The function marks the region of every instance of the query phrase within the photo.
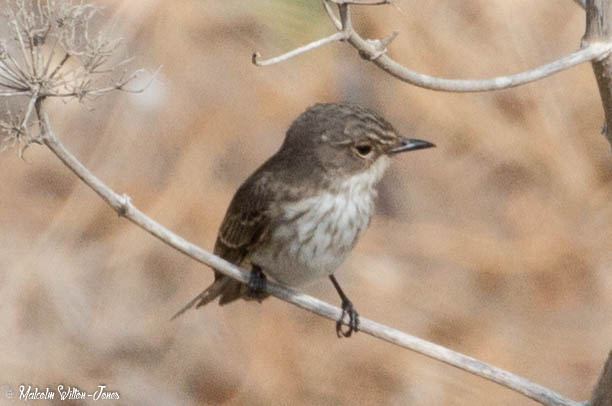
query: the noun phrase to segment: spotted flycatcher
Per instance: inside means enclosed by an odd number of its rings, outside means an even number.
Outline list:
[[[273,155],[242,184],[234,195],[218,233],[214,253],[237,265],[251,268],[251,279],[246,285],[216,271],[214,282],[173,317],[178,316],[191,307],[200,307],[218,298],[221,306],[240,298],[261,300],[266,297],[265,290],[266,276],[282,284],[296,287],[325,276],[329,277],[342,301],[343,316],[336,324],[337,334],[347,337],[358,330],[358,314],[333,275],[367,227],[374,211],[375,187],[389,164],[390,158],[401,152],[433,147],[432,143],[400,136],[385,119],[373,111],[355,104],[323,103],[310,107],[293,122],[279,150]],[[342,320],[345,314],[349,316],[348,329],[342,329]]]

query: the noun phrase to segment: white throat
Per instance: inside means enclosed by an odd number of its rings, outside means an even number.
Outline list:
[[[379,182],[390,163],[390,159],[384,155],[380,157],[366,170],[350,177],[339,182],[338,189],[345,192],[352,193],[357,193],[366,192],[373,193],[376,197],[376,191],[372,188]]]

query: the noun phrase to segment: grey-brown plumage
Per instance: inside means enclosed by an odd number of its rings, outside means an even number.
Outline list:
[[[388,157],[398,152],[431,147],[431,143],[399,136],[391,125],[377,113],[358,105],[335,103],[322,103],[310,107],[293,122],[280,149],[259,168],[239,187],[230,204],[220,228],[213,253],[235,264],[255,270],[283,284],[298,286],[322,276],[330,276],[343,301],[343,308],[351,314],[351,325],[347,335],[357,328],[357,315],[332,274],[345,258],[369,223],[374,208],[375,186],[388,165]],[[177,313],[175,317],[194,306],[199,307],[218,298],[221,305],[250,296],[248,287],[243,284],[215,271],[215,282]],[[254,295],[261,301],[262,295]]]

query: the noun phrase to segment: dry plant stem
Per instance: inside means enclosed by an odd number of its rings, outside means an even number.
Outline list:
[[[586,0],[586,29],[582,42],[583,46],[591,46],[595,44],[605,43],[609,44],[612,43],[612,0]],[[609,54],[604,57],[592,60],[592,65],[598,86],[605,114],[606,125],[604,133],[612,147],[612,58]]]
[[[132,205],[128,197],[117,194],[97,178],[68,151],[54,134],[39,99],[36,104],[36,111],[40,121],[42,142],[71,170],[117,212],[121,216],[125,217],[165,243],[199,262],[207,265],[233,278],[245,283],[249,281],[249,272],[234,265],[194,245],[156,222]],[[520,393],[545,405],[556,406],[577,406],[581,404],[571,400],[555,392],[504,370],[469,357],[362,317],[358,328],[362,332],[407,349],[414,351],[489,380]],[[342,310],[315,298],[269,281],[266,289],[268,293],[304,309],[334,321],[342,317]]]
[[[353,29],[349,6],[345,4],[338,4],[340,19],[335,16],[326,0],[323,0],[325,8],[332,21],[337,28],[348,35],[347,42],[357,49],[362,57],[370,60],[377,66],[398,79],[417,86],[433,90],[455,92],[479,92],[506,89],[538,80],[581,63],[602,58],[612,52],[612,43],[603,43],[593,42],[582,48],[566,56],[544,65],[526,71],[511,75],[501,76],[485,79],[450,79],[423,74],[409,69],[395,61],[374,45],[375,41],[365,40]]]
[[[259,54],[255,53],[252,59],[253,63],[259,66],[268,65],[284,61],[292,57],[337,40],[346,41],[356,48],[364,59],[371,61],[385,71],[402,81],[421,87],[437,91],[460,92],[480,92],[506,89],[518,86],[541,79],[584,62],[598,60],[606,56],[612,52],[612,42],[593,42],[570,54],[554,61],[526,71],[515,74],[484,79],[449,79],[420,73],[409,69],[395,61],[387,55],[385,46],[395,38],[396,32],[387,38],[380,40],[367,40],[361,37],[353,28],[350,13],[349,4],[373,5],[386,4],[388,1],[355,3],[356,1],[328,0],[338,4],[340,19],[335,16],[327,0],[322,1],[333,23],[340,31],[335,34],[293,50],[279,56],[262,61],[258,60]]]
[[[454,92],[480,92],[506,89],[518,86],[541,79],[584,62],[597,59],[612,52],[612,44],[592,44],[554,61],[530,70],[510,75],[484,79],[450,79],[433,76],[413,71],[396,62],[384,54],[376,58],[377,50],[357,34],[353,32],[347,41],[366,55],[374,57],[373,63],[393,76],[401,80],[414,85],[432,90]]]
[[[301,47],[295,49],[286,53],[273,58],[268,59],[264,60],[259,60],[260,55],[257,52],[253,54],[252,59],[252,63],[258,66],[264,66],[281,62],[299,54],[303,53],[331,42],[347,39],[347,35],[343,32],[338,32],[327,37],[310,43]]]

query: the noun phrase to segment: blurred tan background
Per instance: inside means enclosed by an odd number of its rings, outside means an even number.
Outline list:
[[[49,108],[56,133],[78,158],[115,191],[128,194],[137,207],[192,242],[211,250],[227,204],[241,181],[278,148],[292,119],[317,101],[351,101],[380,111],[400,132],[437,143],[438,149],[409,153],[396,161],[379,188],[378,215],[337,276],[362,315],[507,369],[577,400],[588,399],[612,344],[612,157],[609,145],[599,131],[604,118],[591,66],[587,64],[523,87],[494,93],[452,94],[419,89],[397,81],[360,58],[348,44],[333,44],[274,66],[259,68],[249,62],[254,50],[269,58],[335,31],[318,1],[161,1],[105,2],[104,21],[115,21],[137,68],[164,66],[156,81],[142,95],[114,94],[87,105],[55,103]],[[212,281],[212,271],[166,246],[117,215],[42,147],[32,146],[21,161],[14,150],[0,154],[0,364],[0,384],[54,387],[60,382],[91,392],[101,383],[121,394],[120,405],[214,404],[233,405],[303,404],[527,405],[535,403],[504,388],[362,334],[337,340],[333,324],[277,300],[204,307],[170,323],[170,316]],[[584,12],[570,0],[548,2],[489,0],[397,1],[397,6],[354,8],[356,28],[366,37],[380,37],[399,29],[389,55],[415,70],[453,78],[479,78],[512,73],[550,61],[577,49],[584,29]],[[329,281],[324,280],[305,289],[308,293],[338,305],[339,300]]]

